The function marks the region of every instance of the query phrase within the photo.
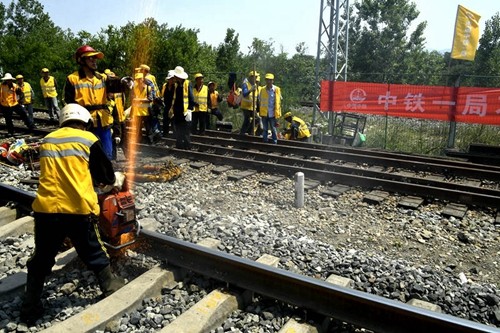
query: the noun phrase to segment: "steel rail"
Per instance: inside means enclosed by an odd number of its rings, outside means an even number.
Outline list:
[[[427,332],[431,333],[484,332],[500,332],[496,328],[448,315],[430,311],[378,296],[334,285],[327,282],[280,269],[194,244],[151,231],[144,230],[140,237],[144,238],[144,243],[151,247],[170,264],[185,268],[244,289],[250,290],[262,295],[317,312],[317,313],[378,332],[391,333],[418,333]]]
[[[348,153],[366,156],[373,156],[379,158],[407,159],[416,162],[435,164],[440,164],[444,163],[448,166],[461,167],[472,167],[500,172],[500,166],[485,165],[459,160],[448,158],[443,158],[414,154],[392,152],[375,149],[371,149],[345,146],[341,145],[328,145],[316,143],[312,143],[286,140],[279,140],[277,145],[291,147],[300,147],[308,149],[314,149]],[[262,138],[254,136],[244,136],[237,134],[221,131],[206,130],[206,133],[211,137],[229,138],[235,140],[251,142],[262,143]]]
[[[314,162],[308,162],[301,161],[295,165],[275,163],[270,163],[269,159],[279,160],[280,156],[266,155],[267,161],[229,156],[237,151],[226,150],[226,154],[222,153],[203,152],[192,150],[181,150],[173,148],[165,148],[141,144],[141,151],[164,156],[169,154],[188,159],[196,159],[220,165],[230,165],[237,168],[246,169],[253,169],[261,172],[274,173],[291,177],[298,172],[303,172],[307,178],[326,183],[330,182],[371,189],[380,188],[390,192],[422,197],[431,199],[436,198],[447,201],[456,202],[483,207],[500,208],[500,191],[485,189],[479,190],[486,193],[470,192],[471,187],[464,185],[433,181],[433,184],[444,185],[449,187],[453,186],[456,188],[449,188],[445,189],[431,185],[410,183],[406,181],[408,177],[399,176],[403,180],[382,179],[371,176],[358,175],[327,170],[327,165],[323,165],[323,169],[311,168]],[[209,147],[210,150],[221,151],[221,147]],[[374,174],[377,172],[369,171]]]
[[[356,163],[365,163],[371,166],[376,165],[386,167],[402,168],[414,171],[422,171],[443,174],[446,176],[455,176],[468,177],[485,180],[500,181],[500,168],[481,168],[480,165],[469,163],[460,163],[460,165],[449,164],[449,160],[437,160],[433,159],[425,162],[412,159],[413,156],[403,155],[399,155],[391,157],[384,156],[368,155],[358,153],[327,150],[322,147],[305,147],[301,145],[281,145],[281,140],[279,145],[271,145],[260,142],[253,142],[245,140],[232,140],[231,145],[236,148],[241,149],[254,149],[269,152],[278,152],[288,154],[301,155],[309,159],[313,157],[329,160],[339,160]],[[217,137],[199,136],[193,136],[193,142],[198,143],[221,145],[228,144],[227,139]]]

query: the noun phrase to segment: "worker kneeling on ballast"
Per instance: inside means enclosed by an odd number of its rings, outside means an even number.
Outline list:
[[[79,256],[89,269],[96,273],[99,285],[105,297],[124,286],[124,280],[111,273],[109,256],[101,243],[97,223],[100,210],[94,184],[100,187],[115,184],[115,175],[111,162],[106,155],[98,138],[86,129],[90,127],[91,116],[85,108],[77,104],[68,104],[61,110],[60,128],[44,137],[40,146],[40,179],[36,197],[32,205],[35,223],[35,250],[27,265],[28,271],[25,296],[21,310],[21,321],[32,325],[43,313],[43,306],[41,296],[45,279],[51,272],[57,254],[65,238],[69,237]]]
[[[301,119],[299,117],[293,116],[291,112],[288,112],[283,116],[287,123],[286,127],[283,133],[284,138],[288,140],[307,141],[311,134],[305,122]]]

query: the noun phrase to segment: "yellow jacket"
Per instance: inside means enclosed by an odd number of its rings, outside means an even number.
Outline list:
[[[102,127],[106,127],[113,124],[113,115],[107,105],[108,103],[106,89],[106,76],[96,72],[93,78],[89,78],[85,76],[80,76],[80,72],[76,71],[67,77],[68,81],[75,90],[75,102],[89,110],[95,127],[97,124],[97,119],[100,118]]]
[[[89,167],[90,147],[99,139],[90,132],[68,127],[63,127],[49,134],[44,138],[40,147],[40,166],[41,174],[36,197],[32,205],[33,211],[41,213],[57,213],[87,215],[92,214],[99,215],[100,208],[98,204],[97,195],[94,189]]]
[[[6,83],[2,83],[0,86],[0,105],[4,106],[5,107],[10,107],[18,105],[18,97],[15,91],[19,88],[17,84],[13,83],[13,86],[11,87]]]

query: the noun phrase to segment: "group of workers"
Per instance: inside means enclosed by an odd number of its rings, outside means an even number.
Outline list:
[[[132,140],[141,140],[143,126],[150,142],[158,135],[169,136],[169,125],[173,125],[177,149],[191,149],[191,132],[203,135],[209,124],[212,114],[219,120],[224,119],[218,105],[223,100],[217,91],[215,82],[210,82],[205,87],[203,73],[194,74],[194,86],[188,79],[188,75],[180,65],[169,71],[161,90],[146,64],[135,69],[133,76],[120,77],[108,69],[101,73],[97,72],[97,61],[105,56],[86,44],[77,49],[74,56],[78,66],[76,71],[67,76],[64,88],[64,107],[60,111],[57,102],[57,84],[47,68],[43,68],[40,83],[50,118],[59,118],[60,128],[45,136],[40,146],[40,177],[38,190],[33,205],[35,224],[35,250],[27,265],[28,271],[25,295],[20,313],[22,321],[32,325],[44,313],[41,298],[45,279],[50,273],[61,245],[66,237],[70,238],[80,257],[90,270],[94,271],[104,296],[109,295],[123,286],[125,282],[111,271],[109,257],[101,242],[97,224],[100,209],[95,188],[117,186],[117,179],[111,160],[115,157],[117,145],[124,144],[125,120],[129,111],[136,134],[132,135]],[[257,72],[252,71],[241,87],[241,109],[244,115],[244,121],[241,133],[253,130],[252,120],[258,116],[262,126],[264,143],[270,140],[277,144],[277,121],[281,116],[281,89],[274,84],[274,75],[270,73],[265,74],[266,86],[258,87]],[[1,110],[6,120],[9,134],[13,134],[12,113],[16,111],[29,128],[34,128],[32,106],[34,95],[30,85],[19,74],[15,79],[8,72],[1,80]],[[286,139],[303,140],[311,136],[304,121],[288,112],[283,117],[289,123],[284,133]],[[130,109],[126,109],[126,96],[130,96]],[[163,125],[159,123],[158,116],[163,110]]]
[[[277,120],[281,117],[282,105],[282,96],[280,87],[274,85],[274,74],[268,72],[265,76],[265,86],[259,86],[260,74],[253,69],[244,80],[241,87],[238,92],[241,96],[241,102],[240,109],[242,110],[244,119],[240,132],[241,135],[249,134],[251,135],[258,134],[259,130],[262,132],[263,141],[267,143],[270,138],[275,145],[278,140],[278,134],[277,129],[279,125]],[[283,117],[288,124],[282,133],[284,139],[291,140],[307,141],[311,135],[306,123],[298,117],[292,116],[292,112],[287,112]]]

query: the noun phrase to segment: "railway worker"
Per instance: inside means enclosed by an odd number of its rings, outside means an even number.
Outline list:
[[[285,121],[288,123],[284,132],[284,137],[286,140],[307,141],[311,134],[305,122],[297,116],[293,116],[291,112],[287,112],[284,116]]]
[[[59,119],[59,114],[60,112],[57,99],[58,94],[57,93],[57,82],[55,78],[51,76],[48,68],[42,68],[41,73],[42,76],[40,80],[40,84],[44,99],[46,107],[47,107],[49,116],[51,121],[55,121],[55,118]]]
[[[256,83],[256,78],[259,74],[253,70],[249,72],[248,78],[245,78],[242,84],[241,88],[242,92],[242,96],[240,108],[243,112],[244,120],[240,131],[240,135],[248,134],[255,135],[254,120],[256,114],[256,110],[258,91],[258,86]]]
[[[163,121],[162,136],[166,138],[168,137],[170,124],[173,117],[173,113],[171,112],[173,99],[174,96],[175,84],[174,70],[169,70],[167,75],[165,79],[165,83],[163,85],[160,94],[163,100],[164,105],[163,110]]]
[[[150,117],[150,110],[153,99],[152,90],[151,86],[147,85],[145,82],[143,73],[139,72],[134,74],[135,83],[132,92],[132,105],[131,116],[133,123],[133,128],[135,132],[135,142],[141,142],[142,134],[142,128],[145,127],[146,136],[148,137],[149,143],[151,143],[152,123]]]
[[[97,60],[103,58],[104,54],[95,50],[91,46],[85,45],[77,49],[74,56],[76,61],[79,66],[78,70],[67,76],[64,93],[64,97],[67,104],[72,103],[77,103],[86,108],[90,113],[92,117],[92,125],[91,130],[100,140],[108,158],[112,160],[113,154],[113,150],[112,125],[118,123],[118,114],[116,110],[116,106],[108,100],[108,93],[106,85],[107,77],[97,71]],[[113,131],[119,131],[119,127],[114,126]]]
[[[150,71],[150,67],[145,64],[141,64],[139,67],[144,76],[144,82],[151,87],[152,91],[153,102],[151,104],[150,116],[151,126],[151,133],[149,138],[150,142],[154,142],[158,139],[161,134],[159,116],[164,106],[160,95],[160,91],[157,82],[156,78]]]
[[[125,109],[126,97],[124,91],[118,91],[120,92],[108,93],[108,99],[114,101],[116,107],[117,117],[117,123],[113,123],[112,129],[113,129],[112,137],[113,139],[113,153],[112,151],[113,160],[115,160],[117,155],[117,147],[120,146],[126,152],[127,147],[126,136],[125,137],[126,129],[126,120]],[[116,74],[109,69],[106,69],[104,72],[108,78],[115,78]],[[115,129],[118,127],[118,130]]]
[[[57,254],[65,238],[69,237],[81,260],[96,274],[99,286],[104,296],[108,296],[124,285],[124,280],[111,272],[109,255],[102,245],[96,223],[100,210],[94,186],[116,185],[116,179],[112,165],[104,151],[98,138],[87,130],[91,124],[91,115],[85,108],[77,104],[72,103],[66,105],[62,110],[60,120],[60,128],[47,135],[43,140],[40,147],[40,182],[32,207],[34,212],[35,250],[27,265],[28,270],[25,295],[21,309],[21,321],[31,325],[43,314],[43,306],[41,299],[45,278],[50,274]]]
[[[23,99],[19,101],[22,105],[27,113],[29,118],[32,123],[33,121],[33,102],[35,95],[33,90],[30,84],[29,83],[24,81],[24,79],[23,75],[19,74],[16,76],[17,84],[22,90],[23,92]]]
[[[193,89],[194,101],[194,107],[192,115],[192,120],[191,127],[192,133],[203,135],[204,136],[208,121],[208,87],[203,83],[204,77],[202,73],[196,73],[195,76],[195,84]]]
[[[216,117],[219,121],[223,121],[223,116],[219,108],[219,104],[222,100],[222,97],[216,89],[217,85],[215,82],[211,81],[208,84],[208,91],[209,97],[207,103],[208,101],[208,107],[210,111],[210,114]],[[209,116],[208,126],[210,127],[210,126],[211,120],[210,122],[211,117]]]
[[[30,120],[22,106],[18,101],[24,99],[22,89],[13,81],[15,80],[10,73],[6,73],[4,77],[1,79],[0,92],[0,110],[4,117],[8,133],[8,137],[14,136],[13,112],[15,112],[19,115],[26,126],[31,130],[35,129],[34,123]]]
[[[259,90],[258,105],[259,103],[259,114],[263,122],[263,141],[267,143],[269,139],[269,129],[271,132],[272,142],[277,145],[277,134],[276,125],[277,119],[281,117],[281,103],[282,97],[280,88],[274,85],[274,75],[270,73],[265,74],[266,85]]]
[[[194,106],[194,98],[192,84],[187,80],[188,75],[180,65],[174,68],[175,87],[172,105],[173,115],[173,120],[175,128],[176,144],[176,148],[189,150],[191,147],[190,128],[191,124],[192,110]]]

